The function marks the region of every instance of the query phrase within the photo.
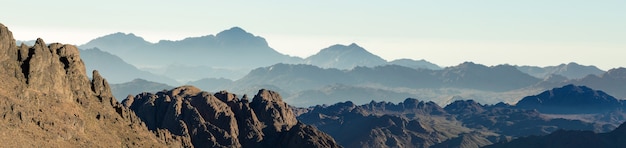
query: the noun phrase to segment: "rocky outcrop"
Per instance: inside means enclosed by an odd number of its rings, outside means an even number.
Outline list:
[[[267,90],[260,90],[251,101],[245,95],[240,99],[234,94],[223,91],[213,94],[201,90],[192,86],[181,86],[168,91],[160,91],[155,94],[149,93],[138,94],[134,97],[130,97],[123,101],[124,105],[134,111],[145,122],[149,129],[155,130],[160,129],[166,129],[175,135],[190,138],[194,146],[199,147],[339,147],[331,137],[311,126],[304,125],[298,121],[289,106],[283,101],[278,93]]]
[[[342,145],[346,147],[428,147],[454,137],[454,136],[469,131],[469,129],[462,127],[457,123],[453,121],[447,120],[447,113],[439,106],[431,102],[419,101],[415,99],[406,99],[404,102],[396,104],[384,102],[373,102],[363,105],[356,105],[349,101],[329,106],[317,106],[297,117],[303,122],[317,127],[321,130],[330,134]]]
[[[149,131],[137,116],[130,110],[124,107],[112,97],[108,82],[94,70],[92,81],[87,77],[84,64],[79,55],[79,51],[75,46],[56,43],[48,44],[39,38],[33,46],[21,45],[17,47],[11,33],[4,25],[0,24],[0,67],[3,69],[0,74],[0,126],[3,130],[0,139],[5,147],[91,147],[95,146],[104,147],[182,147],[178,136],[157,136]],[[169,132],[157,132],[162,135],[170,135]]]

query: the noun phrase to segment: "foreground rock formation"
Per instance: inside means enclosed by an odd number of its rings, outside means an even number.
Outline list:
[[[0,139],[3,147],[94,147],[179,147],[183,146],[175,136],[166,137],[162,136],[158,137],[146,128],[139,118],[131,111],[124,107],[113,98],[108,83],[94,70],[92,81],[87,77],[84,64],[79,55],[79,51],[75,46],[56,43],[47,45],[42,39],[38,39],[34,46],[30,47],[25,45],[17,46],[11,32],[4,25],[0,24],[0,96]],[[172,135],[165,131],[158,131],[162,135]]]
[[[181,86],[168,91],[162,91],[155,94],[149,93],[143,93],[133,97],[129,97],[122,103],[127,107],[135,111],[151,130],[166,129],[175,135],[190,138],[192,144],[196,147],[339,147],[333,138],[311,126],[303,124],[297,120],[294,113],[282,99],[278,93],[267,90],[260,90],[251,101],[244,95],[240,100],[236,95],[223,91],[213,94],[201,90],[192,86]]]

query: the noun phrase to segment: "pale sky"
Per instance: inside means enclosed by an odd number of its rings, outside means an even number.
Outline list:
[[[117,32],[133,33],[151,42],[162,40],[179,40],[184,38],[213,34],[237,26],[267,40],[271,47],[282,53],[295,56],[306,57],[334,44],[345,44],[356,43],[387,60],[402,58],[424,59],[442,66],[452,66],[467,61],[490,65],[504,64],[545,66],[571,62],[576,62],[586,65],[595,65],[604,70],[616,67],[626,67],[626,1],[620,0],[518,0],[514,1],[492,0],[459,1],[445,0],[418,0],[386,1],[352,0],[335,1],[331,0],[301,1],[241,1],[237,0],[223,1],[192,0],[172,1],[146,0],[92,0],[16,1],[2,2],[3,6],[0,10],[0,22],[9,27],[17,40],[31,40],[41,36],[46,42],[58,42],[81,45],[94,38]]]

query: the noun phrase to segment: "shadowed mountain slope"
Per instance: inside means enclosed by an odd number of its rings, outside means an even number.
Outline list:
[[[153,130],[162,128],[166,129],[176,135],[189,137],[195,147],[339,147],[331,137],[311,126],[305,125],[297,120],[291,108],[283,101],[278,93],[267,90],[259,90],[251,101],[245,95],[240,99],[236,95],[223,91],[213,94],[198,89],[192,86],[181,86],[168,91],[160,91],[155,94],[149,93],[138,94],[134,97],[130,97],[123,101],[124,105],[136,112],[139,117],[145,122],[148,128]]]
[[[626,124],[622,124],[616,129],[610,132],[606,133],[595,133],[591,131],[570,131],[562,130],[556,131],[548,135],[542,136],[532,136],[520,138],[509,142],[502,143],[498,143],[493,145],[487,146],[484,148],[524,148],[528,147],[541,148],[584,148],[591,147],[614,148],[621,148],[626,147],[626,141],[622,140],[626,137]]]
[[[93,71],[93,80],[87,77],[84,64],[79,55],[79,51],[75,46],[56,43],[47,45],[42,39],[37,39],[34,46],[16,46],[12,34],[7,28],[0,23],[0,65],[3,69],[0,73],[0,111],[2,115],[0,121],[0,128],[3,129],[0,139],[5,147],[91,147],[95,146],[106,147],[184,147],[185,141],[177,136],[173,136],[167,131],[154,131],[158,136],[149,131],[137,116],[130,110],[125,108],[113,98],[108,84],[97,71]]]
[[[623,107],[623,103],[615,98],[601,91],[594,90],[585,86],[566,85],[562,87],[549,90],[537,95],[525,97],[516,104],[516,107],[527,109],[536,109],[542,113],[563,114],[570,114],[601,113],[619,109]]]

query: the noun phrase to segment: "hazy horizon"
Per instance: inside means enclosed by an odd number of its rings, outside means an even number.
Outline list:
[[[497,1],[481,2],[415,1],[403,1],[394,3],[374,1],[363,2],[359,1],[271,2],[250,2],[236,1],[220,2],[191,1],[183,2],[121,1],[85,1],[63,0],[42,2],[18,1],[6,2],[11,6],[1,10],[0,22],[9,27],[17,40],[32,40],[40,37],[49,42],[59,42],[80,45],[98,37],[117,32],[132,33],[154,43],[160,40],[180,40],[185,38],[214,34],[232,27],[238,26],[255,35],[264,37],[270,46],[281,53],[305,58],[331,45],[356,43],[373,53],[389,61],[402,58],[424,59],[442,66],[452,66],[467,61],[488,65],[503,64],[545,66],[574,62],[585,65],[594,65],[604,70],[620,67],[624,67],[626,50],[626,10],[621,8],[626,2],[618,1],[540,1],[506,2]],[[28,7],[30,11],[22,11],[22,6]]]

